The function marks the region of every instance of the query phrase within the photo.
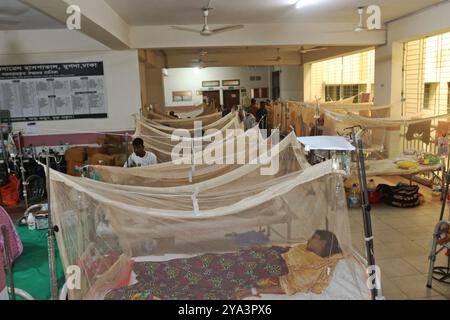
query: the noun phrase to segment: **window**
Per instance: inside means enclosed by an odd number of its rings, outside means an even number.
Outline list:
[[[251,97],[256,99],[261,98],[269,98],[268,93],[269,92],[268,88],[253,88],[255,89],[251,89]]]
[[[325,85],[325,101],[336,101],[340,100],[340,85]]]
[[[423,105],[423,109],[428,110],[434,110],[436,103],[436,96],[438,87],[438,83],[426,83],[424,84]]]
[[[320,98],[325,101],[335,101],[359,95],[361,93],[365,93],[374,96],[374,77],[375,55],[375,50],[372,50],[322,61],[311,64],[311,99]],[[361,102],[362,98],[359,96],[355,102]]]
[[[448,82],[448,88],[447,93],[448,91],[447,98],[447,113],[450,113],[450,82]]]
[[[435,115],[448,113],[450,110],[449,85],[450,81],[450,33],[447,33],[408,42],[404,44],[403,79],[403,114],[407,116],[412,116],[423,111]]]

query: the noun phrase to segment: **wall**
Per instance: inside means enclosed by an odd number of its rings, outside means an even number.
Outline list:
[[[375,105],[392,105],[390,115],[392,117],[398,117],[402,115],[403,104],[402,100],[403,66],[403,44],[408,41],[445,32],[450,30],[450,21],[448,18],[450,11],[450,2],[444,2],[398,20],[388,23],[387,28],[387,43],[376,48],[375,59]],[[401,144],[398,143],[398,138],[392,135],[388,135],[388,147],[390,156],[395,156],[401,152]]]
[[[38,30],[40,31],[0,32],[0,65],[46,63],[81,62],[90,61],[103,61],[104,65],[108,110],[108,118],[100,119],[67,120],[61,121],[40,121],[31,127],[24,123],[15,123],[14,130],[22,130],[27,135],[42,136],[38,139],[34,138],[27,139],[35,144],[52,144],[56,141],[74,143],[94,143],[95,139],[93,135],[80,134],[71,136],[63,135],[83,131],[126,131],[134,129],[134,120],[132,115],[139,112],[141,104],[139,73],[139,63],[137,50],[129,50],[119,51],[105,50],[103,45],[79,33],[65,30]],[[44,49],[48,42],[48,49]]]
[[[393,111],[394,115],[401,115],[402,68],[403,62],[403,43],[409,41],[423,37],[445,32],[450,30],[450,21],[448,18],[450,11],[450,2],[444,2],[412,15],[389,23],[387,27],[387,43],[376,48],[375,88],[375,92],[376,98],[375,103],[378,105],[390,104],[392,103],[398,105]]]
[[[202,96],[196,95],[197,91],[203,90],[207,92],[208,88],[202,88],[202,81],[227,80],[234,80],[240,79],[240,88],[246,88],[249,97],[251,88],[269,87],[269,78],[268,67],[211,67],[202,69],[188,68],[178,68],[168,69],[169,76],[164,78],[164,82],[165,102],[166,106],[181,106],[202,104]],[[193,102],[172,102],[172,91],[187,91],[189,90],[193,92]],[[250,81],[250,76],[261,76],[261,81]],[[221,104],[223,104],[223,98],[221,95]],[[217,90],[222,89],[218,86]]]
[[[141,105],[140,98],[139,81],[138,60],[136,51],[110,51],[106,52],[91,52],[36,54],[10,55],[0,55],[0,65],[31,63],[49,63],[95,61],[103,61],[106,84],[106,88],[108,109],[108,118],[100,119],[67,120],[61,121],[39,121],[33,128],[33,133],[46,134],[53,134],[59,130],[68,132],[73,131],[118,131],[130,129],[134,127],[134,123],[132,114],[138,113]],[[26,123],[15,123],[15,129],[26,127]]]
[[[280,96],[281,100],[298,101],[303,94],[301,91],[303,86],[301,84],[302,80],[302,76],[300,72],[301,70],[300,66],[296,65],[291,66],[282,66],[279,68],[281,72],[280,77]]]

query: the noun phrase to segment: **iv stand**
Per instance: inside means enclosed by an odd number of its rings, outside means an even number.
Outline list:
[[[365,234],[366,253],[369,270],[369,277],[375,277],[375,284],[379,283],[380,274],[377,274],[377,270],[375,260],[373,237],[371,217],[371,207],[369,202],[367,186],[367,178],[365,168],[365,164],[362,141],[359,137],[360,133],[362,133],[363,129],[356,133],[353,127],[351,136],[356,148],[356,163],[361,196],[361,205],[363,217],[364,230]],[[372,300],[382,299],[382,295],[380,294],[381,288],[377,288],[374,285],[371,290]]]
[[[52,300],[58,300],[58,290],[56,270],[55,243],[54,237],[56,232],[58,232],[58,227],[53,225],[52,219],[51,208],[50,183],[50,162],[49,153],[47,150],[46,157],[46,181],[47,191],[48,213],[48,252],[50,275],[50,280],[51,296]]]

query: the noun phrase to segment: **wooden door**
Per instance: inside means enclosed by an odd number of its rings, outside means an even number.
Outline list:
[[[223,92],[224,106],[226,112],[229,113],[232,109],[234,107],[240,105],[240,90],[224,90]]]
[[[214,104],[217,108],[220,104],[220,91],[216,90],[217,91],[203,91],[203,100],[207,99],[206,100],[208,104],[214,102]]]
[[[276,100],[280,98],[280,71],[275,71],[277,72],[272,72],[272,100]]]

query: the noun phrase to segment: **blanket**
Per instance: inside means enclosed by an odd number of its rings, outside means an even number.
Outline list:
[[[128,287],[114,290],[105,296],[107,300],[129,299],[134,300],[231,300],[238,299],[240,292],[269,283],[277,284],[289,295],[302,292],[311,292],[319,294],[328,287],[332,274],[341,255],[337,255],[329,258],[322,258],[307,250],[305,245],[300,245],[292,248],[277,246],[246,249],[242,249],[236,252],[219,254],[207,254],[189,258],[177,259],[161,262],[147,262],[135,263],[134,268],[138,283]]]
[[[260,281],[267,278],[278,277],[288,273],[287,265],[281,255],[290,248],[274,247],[268,248],[244,249],[232,253],[216,254],[207,254],[190,258],[176,259],[163,262],[150,262],[136,263],[133,268],[137,276],[138,283],[132,286],[115,290],[106,295],[106,300],[155,300],[159,299],[166,300],[230,300],[235,298],[235,293],[239,290],[252,288]]]

